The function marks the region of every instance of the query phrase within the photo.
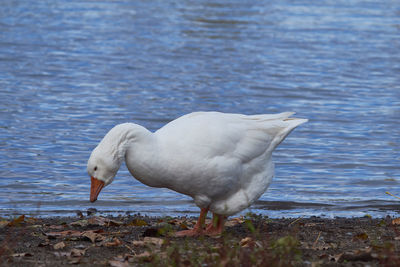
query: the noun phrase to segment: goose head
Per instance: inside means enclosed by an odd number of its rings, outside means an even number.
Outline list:
[[[90,201],[92,202],[96,201],[101,190],[112,182],[118,171],[125,157],[125,153],[131,142],[135,140],[139,142],[149,136],[150,132],[143,127],[132,123],[124,123],[116,126],[107,133],[98,145],[92,152],[87,165],[87,171],[91,179],[91,184]]]
[[[125,151],[124,146],[124,140],[126,135],[121,134],[121,126],[116,126],[106,134],[106,135],[92,152],[87,165],[87,172],[91,178],[91,182],[90,201],[92,202],[96,201],[99,194],[102,189],[113,181],[119,169],[123,159]]]
[[[107,150],[99,144],[93,151],[88,161],[87,168],[88,173],[91,178],[91,182],[90,201],[92,202],[96,201],[98,196],[100,192],[103,188],[111,183],[114,179],[120,166],[120,164],[113,153]]]

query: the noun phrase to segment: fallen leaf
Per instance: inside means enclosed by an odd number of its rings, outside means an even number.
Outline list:
[[[109,260],[108,263],[110,266],[115,267],[129,267],[130,265],[128,261],[124,261],[122,262],[118,260]]]
[[[150,252],[146,251],[140,254],[135,255],[135,258],[138,259],[142,260],[143,261],[151,261],[151,260],[153,257],[152,253],[151,255]]]
[[[396,218],[392,220],[392,224],[395,225],[400,225],[400,218]]]
[[[84,227],[88,225],[88,220],[77,220],[79,221],[72,222],[68,225],[75,226]]]
[[[126,260],[125,259],[124,256],[120,254],[121,255],[118,255],[112,259],[122,262]]]
[[[134,220],[130,222],[127,224],[125,225],[128,226],[146,226],[149,224],[143,220],[139,219],[134,219]]]
[[[247,238],[243,238],[239,243],[240,246],[243,247],[251,247],[251,248],[256,246],[257,247],[262,247],[262,245],[259,241],[255,241],[250,237],[245,237]]]
[[[70,253],[70,256],[73,257],[79,257],[84,256],[87,248],[85,249],[79,249],[73,248]]]
[[[61,225],[50,225],[49,228],[52,229],[56,230],[60,230],[64,229],[65,226]]]
[[[75,258],[70,258],[68,262],[70,264],[79,264],[82,258],[83,257],[73,257]]]
[[[325,242],[321,242],[319,243],[314,245],[313,243],[313,246],[311,248],[315,250],[326,250],[331,248],[331,246],[327,244],[323,243]]]
[[[182,223],[179,225],[179,229],[184,230],[188,230],[189,228],[187,224],[186,223]]]
[[[8,223],[8,226],[17,226],[21,224],[21,223],[25,221],[25,215],[22,215],[17,218]]]
[[[114,236],[113,241],[104,243],[104,246],[108,247],[115,246],[119,246],[123,244],[123,242],[116,237],[115,238]]]
[[[137,246],[144,246],[147,244],[143,241],[139,240],[134,240],[133,242],[132,240],[132,245]]]
[[[57,243],[52,247],[56,250],[65,248],[65,246],[66,246],[64,242],[60,242],[58,243]]]
[[[253,242],[253,239],[250,237],[245,237],[247,238],[243,238],[239,243],[240,246],[243,247],[248,247],[248,244],[251,242]]]
[[[1,220],[3,221],[0,221],[0,228],[2,228],[8,225],[9,225],[10,222],[5,220]]]
[[[54,232],[49,232],[44,234],[50,238],[64,237],[71,236],[79,237],[81,234],[81,232],[80,231],[70,230],[66,230],[68,231]]]
[[[340,254],[336,254],[330,257],[330,261],[338,262],[340,258],[341,258],[344,253],[338,253]]]
[[[130,254],[124,254],[125,261],[126,260],[129,262],[133,262],[134,260],[134,255]]]
[[[90,230],[82,232],[81,236],[82,236],[86,237],[90,239],[92,243],[96,243],[95,242],[104,240],[106,238],[103,235],[99,234],[99,230]]]
[[[106,226],[119,226],[123,224],[122,222],[117,221],[113,220],[103,217],[97,216],[93,216],[95,217],[92,217],[87,220],[88,224],[89,225]]]
[[[128,235],[132,232],[128,231],[121,231],[123,232],[119,231],[115,231],[117,232],[109,232],[109,235],[116,236],[125,237],[123,236]]]
[[[316,223],[312,222],[310,223],[305,223],[304,226],[307,227],[314,227],[318,225],[321,225],[323,223]]]
[[[364,233],[361,233],[353,236],[353,241],[357,241],[357,240],[361,241],[360,240],[364,241],[368,239],[368,237],[369,239],[368,234]]]
[[[227,227],[231,227],[236,225],[244,223],[246,221],[241,217],[236,217],[238,218],[233,218],[225,222],[225,226]]]
[[[41,225],[32,225],[28,227],[35,229],[44,227]],[[1,228],[1,227],[0,226],[0,228]]]
[[[165,240],[160,238],[152,237],[145,237],[143,241],[148,244],[150,244],[155,245],[160,247],[164,244]]]

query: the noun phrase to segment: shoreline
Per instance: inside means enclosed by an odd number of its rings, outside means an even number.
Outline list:
[[[203,237],[179,238],[172,236],[175,231],[191,228],[196,221],[196,217],[155,217],[135,215],[115,216],[98,216],[94,214],[82,215],[73,217],[56,217],[39,218],[19,216],[11,220],[0,218],[0,259],[4,266],[24,266],[28,265],[47,266],[63,266],[71,264],[82,266],[139,266],[148,264],[167,265],[190,265],[203,264],[207,266],[237,266],[251,263],[256,267],[264,264],[287,266],[345,266],[362,265],[379,266],[383,264],[395,266],[400,264],[400,219],[388,216],[384,218],[372,218],[367,216],[358,218],[336,218],[306,217],[276,219],[254,214],[229,218],[226,224],[224,234],[218,238],[202,236]]]

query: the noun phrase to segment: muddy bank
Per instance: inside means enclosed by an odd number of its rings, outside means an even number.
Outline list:
[[[250,214],[244,217],[232,218],[227,221],[225,233],[221,237],[173,238],[174,231],[190,228],[195,224],[195,218],[145,217],[137,215],[116,217],[84,216],[72,217],[35,218],[22,216],[11,220],[6,218],[0,219],[0,262],[5,266],[63,266],[68,265],[91,266],[123,266],[160,265],[189,266],[201,264],[205,266],[362,266],[400,266],[400,219],[392,218],[376,219],[367,217],[326,219],[317,217],[305,218],[271,219],[266,217]]]

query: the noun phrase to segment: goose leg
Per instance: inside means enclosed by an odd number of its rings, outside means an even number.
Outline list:
[[[208,209],[206,208],[201,208],[200,216],[199,217],[193,229],[176,232],[175,235],[176,237],[193,236],[197,236],[203,234],[203,228],[205,221],[206,216],[208,212]]]
[[[226,217],[222,215],[220,215],[213,213],[213,218],[209,225],[207,227],[205,231],[205,234],[209,236],[217,236],[221,234],[223,232],[225,220],[226,220]]]

